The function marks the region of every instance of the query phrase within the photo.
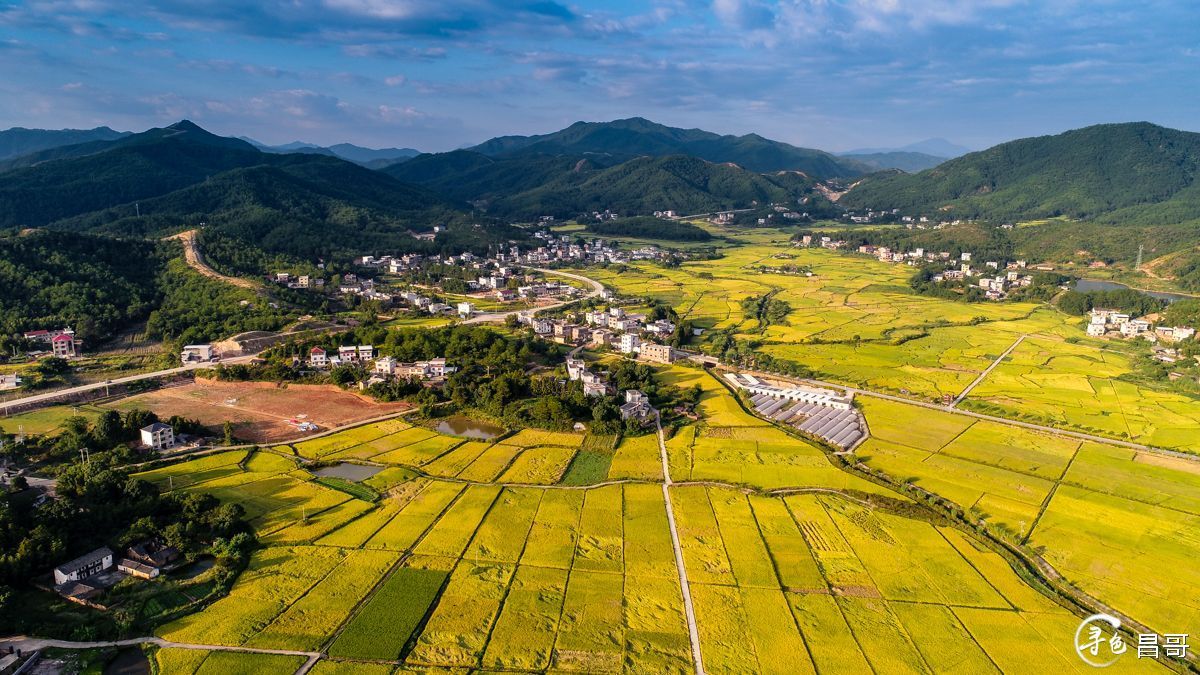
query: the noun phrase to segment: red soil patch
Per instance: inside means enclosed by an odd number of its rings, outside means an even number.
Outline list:
[[[280,442],[315,433],[299,431],[289,420],[315,423],[321,431],[409,409],[407,403],[379,403],[367,397],[327,385],[278,384],[266,382],[220,382],[198,378],[194,383],[159,390],[123,399],[111,406],[121,410],[139,408],[151,410],[164,419],[176,415],[199,420],[203,425],[219,430],[226,421],[234,422],[237,439],[257,443]]]

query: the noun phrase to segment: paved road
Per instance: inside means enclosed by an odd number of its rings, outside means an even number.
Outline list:
[[[322,657],[322,653],[288,650],[172,642],[161,638],[151,636],[112,641],[81,642],[16,636],[0,639],[0,648],[12,647],[25,653],[46,648],[85,649],[136,646],[144,644],[152,644],[160,647],[199,650],[297,656],[306,657],[306,662],[296,671],[296,675],[303,675]]]
[[[557,275],[589,284],[593,289],[583,297],[558,302],[541,307],[499,312],[481,313],[463,321],[464,324],[474,324],[504,321],[507,317],[525,312],[532,312],[556,309],[586,299],[598,297],[604,289],[603,285],[599,282],[584,276],[564,271],[544,268],[528,268],[550,275]]]
[[[660,450],[664,480],[662,487],[667,517],[682,594],[696,675],[704,675],[704,670],[694,608],[690,592],[690,587],[673,512],[673,506],[669,489],[672,484],[670,474],[668,457],[660,417],[656,411],[656,421],[657,437]]]
[[[7,413],[8,408],[27,404],[54,400],[58,398],[100,389],[108,386],[127,383],[179,374],[202,368],[213,368],[217,363],[194,363],[185,366],[115,378],[110,380],[50,391],[44,393],[7,401],[0,403],[0,409]],[[253,354],[224,359],[218,363],[231,364],[247,362],[254,358]]]
[[[991,372],[1021,344],[1028,334],[1023,334],[990,365],[946,407],[954,408],[965,399],[974,388],[988,376]]]

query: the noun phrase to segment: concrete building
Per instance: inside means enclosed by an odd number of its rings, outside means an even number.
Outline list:
[[[173,430],[171,426],[160,422],[156,422],[140,429],[141,442],[146,447],[155,450],[162,450],[175,446],[175,439]]]
[[[54,568],[53,572],[56,586],[86,579],[112,567],[113,563],[113,552],[108,547],[103,547]]]
[[[328,367],[329,363],[326,350],[320,347],[314,347],[310,350],[309,357],[309,365],[314,368],[323,368]]]
[[[193,363],[203,363],[212,361],[214,357],[214,351],[211,344],[204,344],[202,345],[187,345],[183,347],[181,354],[181,359],[182,365],[187,365]]]
[[[625,402],[620,408],[620,412],[622,419],[626,420],[631,419],[643,419],[653,414],[653,409],[650,405],[648,397],[641,390],[626,390],[625,395]]]
[[[625,333],[620,336],[619,341],[619,350],[623,353],[628,354],[632,354],[637,352],[640,346],[640,340],[638,336],[630,333]]]
[[[676,353],[673,347],[669,345],[661,345],[649,342],[641,343],[640,350],[640,358],[649,361],[658,363],[669,364],[676,360]]]

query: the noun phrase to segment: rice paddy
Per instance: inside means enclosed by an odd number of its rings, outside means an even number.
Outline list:
[[[180,490],[241,488],[258,521],[273,528],[228,597],[160,629],[164,639],[202,644],[324,652],[320,672],[368,672],[384,663],[415,669],[691,673],[690,641],[661,484],[655,436],[630,436],[617,445],[611,465],[633,481],[596,487],[506,482],[514,460],[533,448],[597,449],[605,443],[562,436],[526,435],[512,458],[496,483],[398,473],[377,503],[364,502],[305,478],[294,457],[272,453],[224,453],[158,469],[144,476]],[[1008,643],[982,632],[990,625],[1011,626],[1028,640],[1027,668],[1063,667],[1058,632],[1075,617],[1025,584],[1001,557],[961,532],[862,503],[855,495],[881,489],[832,467],[816,449],[752,418],[732,400],[719,404],[733,426],[687,425],[667,443],[673,464],[691,468],[671,493],[705,666],[709,672],[820,672],[986,670],[1005,660]],[[755,490],[783,485],[825,488],[826,493],[783,496],[687,482],[697,476],[722,483],[734,476]],[[970,432],[946,423],[922,435],[969,453],[990,447],[964,443]],[[469,468],[490,450],[513,442],[513,435],[502,443],[472,445],[461,455],[477,459],[444,464]],[[1062,451],[1033,449],[1028,459],[1050,462]],[[726,390],[710,387],[711,399],[734,399]],[[798,458],[788,462],[763,462],[771,454]],[[160,659],[198,659],[165,651]],[[734,467],[754,465],[775,467],[745,472]],[[279,488],[292,496],[287,501],[274,496]],[[363,430],[346,442],[375,435]],[[1147,462],[1146,472],[1169,470]],[[1177,499],[1186,501],[1185,481]]]
[[[142,473],[164,490],[205,491],[243,505],[263,544],[227,598],[160,628],[163,638],[200,644],[323,652],[314,672],[464,671],[690,673],[695,645],[708,672],[819,673],[900,672],[1089,672],[1070,647],[1079,616],[1038,590],[981,540],[934,518],[904,496],[837,466],[822,449],[750,414],[716,377],[695,367],[660,368],[661,382],[700,389],[699,420],[666,430],[666,473],[656,434],[610,437],[522,429],[490,441],[465,439],[395,420],[252,453],[230,451]],[[826,379],[928,400],[957,396],[1021,336],[1029,336],[973,390],[963,407],[1182,449],[1200,437],[1200,415],[1190,401],[1112,379],[1130,370],[1125,356],[1092,342],[1064,341],[1082,331],[1053,310],[1029,304],[970,305],[913,296],[905,285],[908,269],[827,252],[789,249],[758,233],[721,259],[669,269],[639,264],[624,271],[590,270],[585,273],[627,294],[663,299],[701,327],[731,329],[772,356],[804,364]],[[1041,557],[1073,585],[1159,632],[1200,633],[1200,602],[1190,599],[1200,582],[1200,468],[1193,462],[871,397],[858,397],[871,434],[854,456],[869,467],[935,493]],[[381,496],[373,503],[315,481],[302,465],[307,460],[358,462],[384,468],[363,483]],[[740,300],[771,290],[793,307],[788,323],[761,330],[741,316]],[[166,672],[202,672],[210,653],[163,649],[154,656]],[[693,646],[663,490],[668,492],[699,638]],[[751,270],[781,254],[814,269],[814,277],[772,275]],[[1126,658],[1120,672],[1162,671],[1155,663]],[[237,654],[211,665],[237,669]]]

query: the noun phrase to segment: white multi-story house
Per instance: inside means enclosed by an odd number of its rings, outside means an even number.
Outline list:
[[[310,350],[309,357],[309,366],[316,368],[323,368],[328,367],[329,362],[326,350],[320,347],[314,347]]]
[[[626,333],[620,336],[619,343],[619,348],[622,353],[631,354],[638,351],[640,344],[640,339],[636,334]]]
[[[160,422],[156,422],[140,429],[141,442],[146,447],[155,450],[162,450],[175,446],[175,438],[173,430],[171,426]]]

